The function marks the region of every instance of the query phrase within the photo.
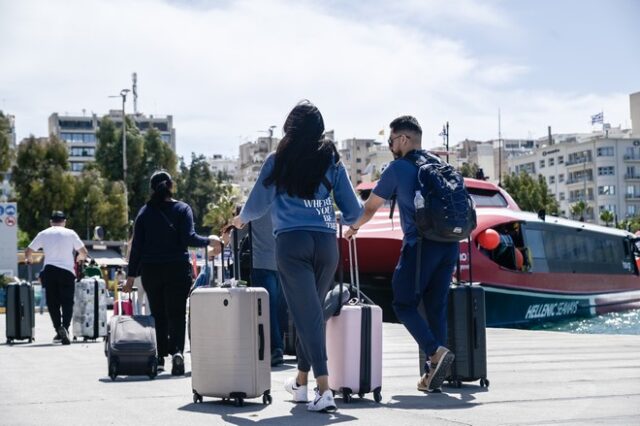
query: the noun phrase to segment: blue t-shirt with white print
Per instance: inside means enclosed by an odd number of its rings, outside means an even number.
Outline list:
[[[337,229],[336,218],[330,191],[322,182],[316,191],[313,199],[305,199],[288,195],[285,191],[277,192],[275,183],[265,187],[263,182],[272,172],[275,162],[275,154],[270,154],[264,162],[257,181],[252,190],[246,203],[240,212],[240,218],[244,224],[261,217],[271,208],[271,212],[274,232],[276,236],[281,233],[296,230],[303,230],[335,233]],[[343,164],[339,162],[329,166],[325,175],[332,186],[335,202],[342,213],[343,223],[347,225],[352,224],[362,215],[362,206],[351,184]]]

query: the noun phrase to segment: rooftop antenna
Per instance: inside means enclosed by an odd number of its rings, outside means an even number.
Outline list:
[[[137,91],[137,74],[135,71],[132,75],[132,83],[133,103],[134,115],[137,115],[138,112],[137,107],[137,96],[138,98]]]

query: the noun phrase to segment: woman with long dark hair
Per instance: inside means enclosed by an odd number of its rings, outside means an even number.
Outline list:
[[[158,368],[164,370],[164,357],[172,354],[172,375],[184,375],[184,357],[186,302],[193,278],[189,258],[188,247],[204,247],[211,244],[214,255],[219,254],[221,247],[218,237],[212,236],[206,237],[195,234],[192,210],[188,204],[172,199],[173,182],[170,175],[165,171],[157,171],[150,178],[151,198],[140,210],[135,221],[133,238],[131,246],[127,279],[124,290],[128,292],[133,288],[135,278],[141,276],[155,322],[158,354]]]
[[[295,106],[288,116],[283,127],[285,134],[275,153],[267,158],[245,205],[233,222],[234,226],[241,228],[247,223],[259,218],[271,208],[272,221],[276,242],[276,261],[284,294],[297,331],[298,375],[285,382],[285,389],[292,394],[294,402],[308,402],[307,387],[308,373],[312,367],[318,386],[316,396],[306,405],[310,411],[336,411],[336,406],[328,382],[327,359],[325,341],[325,326],[322,303],[333,282],[338,260],[338,249],[336,237],[337,224],[333,203],[334,199],[341,212],[345,224],[354,223],[360,216],[362,209],[333,142],[323,138],[324,124],[320,110],[309,101],[302,101]]]

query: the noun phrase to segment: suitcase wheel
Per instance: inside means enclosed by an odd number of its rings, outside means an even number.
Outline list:
[[[198,394],[194,389],[193,391],[193,402],[196,403],[202,403],[203,399],[202,395]]]
[[[359,392],[358,395],[358,397],[362,399],[363,397],[364,399],[365,393],[363,392]]]
[[[77,340],[77,338],[75,335],[72,340],[74,342],[78,341]]]
[[[481,378],[480,381],[480,386],[482,387],[486,387],[488,388],[490,383],[488,379],[484,378]]]
[[[263,394],[263,398],[262,398],[264,406],[265,405],[271,405],[272,403],[272,397],[268,392],[270,391],[268,391]]]
[[[29,338],[28,341],[28,343],[31,343],[35,340],[33,338]]]
[[[148,375],[151,380],[155,379],[155,378],[157,375],[158,362],[156,357],[154,356],[152,360],[150,362],[150,367]]]
[[[350,403],[352,400],[353,399],[350,390],[343,389],[342,394],[344,403]]]
[[[240,397],[236,398],[235,399],[235,406],[238,407],[243,407],[244,405],[244,398]]]
[[[110,360],[108,366],[108,374],[112,381],[115,381],[117,377],[117,365],[115,361],[114,360]]]
[[[7,344],[10,345],[13,343],[13,339],[8,338],[6,341]]]
[[[380,391],[374,391],[373,396],[374,394],[374,399],[376,403],[380,403],[382,399],[382,396]]]

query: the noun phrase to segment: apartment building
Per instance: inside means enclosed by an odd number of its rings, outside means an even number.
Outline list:
[[[70,169],[73,174],[80,174],[84,168],[86,164],[95,160],[95,152],[97,145],[96,132],[99,128],[102,117],[95,114],[78,116],[64,115],[54,113],[49,116],[49,134],[53,134],[68,144]],[[147,116],[141,113],[126,115],[134,121],[139,130],[143,133],[147,131],[152,127],[159,130],[162,140],[166,143],[175,151],[176,147],[176,132],[173,126],[173,119],[171,115],[165,116]],[[122,124],[122,110],[110,110],[106,116],[114,122],[119,128]]]
[[[454,147],[453,151],[456,155],[456,161],[450,159],[450,163],[460,168],[463,163],[476,164],[483,172],[487,180],[493,183],[498,183],[501,174],[504,175],[508,169],[508,158],[521,155],[525,155],[531,152],[535,146],[534,140],[520,139],[495,139],[487,141],[466,140],[459,143]]]
[[[371,168],[367,169],[370,161],[370,149],[376,145],[382,144],[372,139],[364,139],[352,138],[341,141],[338,148],[341,158],[354,187],[363,182],[363,174],[370,172]]]
[[[236,176],[238,167],[238,160],[234,158],[223,157],[221,154],[213,154],[208,160],[212,173],[217,176],[219,175],[228,176],[230,180],[234,180]]]
[[[551,192],[560,203],[560,215],[570,217],[572,205],[579,201],[584,201],[588,206],[584,217],[588,222],[601,223],[599,216],[602,211],[607,210],[611,212],[620,220],[640,214],[640,135],[634,136],[630,129],[612,129],[605,126],[605,131],[588,134],[554,135],[552,143],[541,145],[530,154],[509,158],[509,172],[519,173],[523,171],[536,176],[541,174],[545,179]]]
[[[247,198],[257,179],[262,166],[268,154],[275,151],[280,138],[271,137],[261,137],[254,141],[241,144],[239,148],[239,157],[237,165],[237,173],[234,181],[238,186],[243,200]]]

